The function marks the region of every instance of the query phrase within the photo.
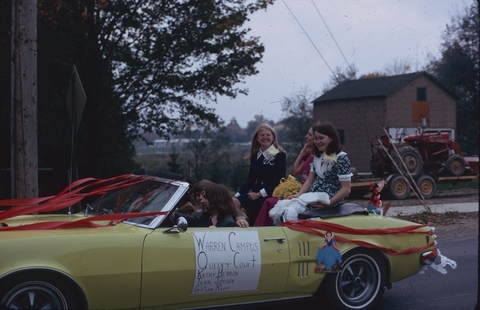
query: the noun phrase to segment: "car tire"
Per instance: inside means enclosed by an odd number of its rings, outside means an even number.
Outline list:
[[[29,274],[22,274],[20,275],[15,275],[7,279],[3,279],[0,285],[0,309],[78,309],[82,309],[86,308],[81,298],[78,297],[71,288],[72,286],[60,279],[47,275],[40,276],[39,274],[27,275]]]
[[[324,280],[321,285],[319,299],[327,305],[326,309],[372,309],[381,298],[385,290],[387,274],[386,264],[384,259],[381,254],[373,250],[358,248],[344,254],[341,271],[337,273],[330,273],[326,275]]]

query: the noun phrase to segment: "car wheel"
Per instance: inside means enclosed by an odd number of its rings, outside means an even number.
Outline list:
[[[366,249],[356,249],[346,254],[343,260],[341,271],[335,274],[327,274],[325,279],[322,283],[320,294],[320,298],[332,309],[370,309],[379,301],[383,294],[386,283],[386,276],[387,272],[384,260],[378,252]]]
[[[0,309],[79,309],[83,308],[83,304],[69,289],[69,284],[56,279],[45,276],[43,280],[40,276],[16,275],[9,279],[3,280],[0,286]]]

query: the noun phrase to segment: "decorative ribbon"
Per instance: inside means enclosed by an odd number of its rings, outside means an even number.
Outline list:
[[[388,228],[357,229],[333,223],[324,222],[309,220],[299,220],[295,221],[289,221],[281,223],[281,225],[289,228],[295,230],[313,234],[323,237],[326,235],[322,233],[319,230],[331,231],[337,233],[355,235],[376,235],[399,234],[420,234],[431,235],[435,234],[431,230],[427,232],[418,231],[418,229],[427,225],[423,225],[417,224],[404,227]],[[435,245],[432,237],[430,244],[420,247],[413,247],[400,251],[394,250],[367,242],[366,241],[356,240],[340,236],[336,234],[335,239],[342,242],[350,242],[366,248],[374,248],[382,250],[391,255],[395,255],[415,253],[426,249]]]
[[[48,212],[57,211],[69,207],[79,202],[84,198],[96,195],[102,195],[112,190],[124,188],[142,183],[154,179],[154,177],[135,176],[131,174],[127,174],[106,179],[86,178],[74,182],[67,187],[55,196],[36,198],[16,199],[0,200],[0,206],[10,206],[11,208],[0,212],[0,220],[3,220],[22,215],[32,214],[40,212]],[[110,214],[91,217],[87,217],[83,219],[71,221],[56,221],[37,223],[13,227],[13,226],[0,227],[0,231],[23,230],[52,229],[59,229],[85,227],[104,227],[113,225],[115,222],[119,222],[129,218],[135,218],[149,216],[165,215],[169,212],[151,212],[139,213],[134,213]],[[94,221],[111,221],[105,225],[94,223]],[[154,191],[141,200],[149,198],[156,191]],[[123,196],[118,199],[124,198]],[[164,187],[160,187],[158,190]]]
[[[19,226],[12,226],[0,227],[0,231],[14,231],[37,230],[67,229],[76,228],[99,228],[111,226],[130,218],[136,218],[150,216],[165,215],[169,212],[161,211],[163,212],[130,213],[114,214],[100,215],[102,216],[86,217],[80,220],[68,221],[58,221],[42,222]],[[96,221],[110,221],[106,224],[93,223]]]

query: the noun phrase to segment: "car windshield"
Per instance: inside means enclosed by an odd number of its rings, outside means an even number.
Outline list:
[[[156,180],[148,180],[141,183],[128,186],[128,187],[116,189],[109,192],[98,199],[89,206],[90,210],[96,215],[119,213],[142,213],[151,212],[170,211],[183,195],[184,191],[179,191],[179,186],[171,182],[163,182]],[[147,216],[149,217],[133,218],[126,221],[148,226],[156,216]]]

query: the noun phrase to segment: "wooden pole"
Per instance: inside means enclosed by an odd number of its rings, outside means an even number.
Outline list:
[[[37,0],[12,0],[12,62],[11,66],[12,82],[11,121],[11,177],[12,183],[11,198],[33,198],[38,197],[38,158],[37,135]]]

